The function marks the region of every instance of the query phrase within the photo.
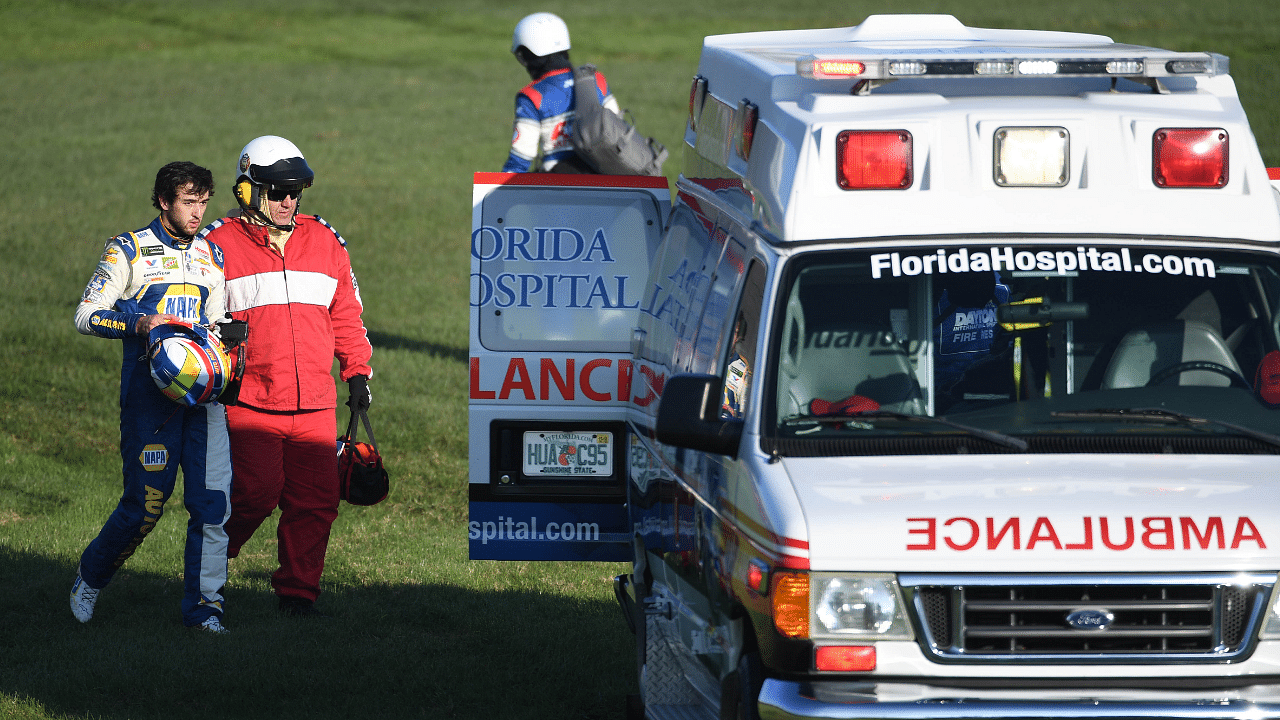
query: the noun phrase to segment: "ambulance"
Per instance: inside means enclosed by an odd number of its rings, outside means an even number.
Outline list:
[[[1167,718],[1241,720],[1280,717],[1280,189],[1260,154],[1223,55],[1125,45],[1099,35],[972,28],[947,15],[871,16],[855,27],[708,36],[690,92],[682,175],[671,189],[663,178],[476,174],[471,249],[469,549],[472,559],[624,561],[614,589],[636,643],[640,694],[627,705],[632,717],[893,719]]]

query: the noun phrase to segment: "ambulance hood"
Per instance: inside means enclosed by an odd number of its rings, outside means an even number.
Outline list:
[[[1267,456],[1155,455],[1023,455],[791,458],[783,462],[805,516],[808,550],[811,570],[921,572],[1134,572],[1280,569],[1280,458]]]

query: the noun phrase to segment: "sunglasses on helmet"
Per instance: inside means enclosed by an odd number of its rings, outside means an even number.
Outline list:
[[[299,198],[301,193],[308,185],[288,185],[284,186],[273,186],[268,190],[267,194],[269,201],[278,202],[284,201],[287,197]]]

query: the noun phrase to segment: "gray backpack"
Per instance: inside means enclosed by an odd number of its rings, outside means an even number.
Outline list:
[[[599,100],[595,78],[597,71],[595,65],[588,64],[574,69],[575,93],[575,116],[572,137],[573,146],[579,158],[599,173],[617,175],[662,175],[662,164],[669,154],[666,148],[652,138],[642,137],[630,122],[602,106]],[[589,91],[579,93],[578,87]]]

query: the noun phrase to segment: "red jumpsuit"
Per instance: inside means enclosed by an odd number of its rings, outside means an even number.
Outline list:
[[[271,578],[277,596],[313,601],[317,598],[331,526],[337,515],[339,502],[335,410],[337,393],[330,371],[336,356],[343,382],[356,375],[370,376],[371,347],[361,317],[362,305],[344,239],[320,217],[299,214],[282,253],[270,242],[267,229],[235,217],[216,221],[205,231],[207,239],[222,248],[225,258],[227,308],[235,319],[247,321],[250,333],[244,347],[245,371],[236,406],[227,407],[233,466],[232,513],[226,525],[230,557],[235,557],[257,528],[278,507],[282,511],[278,529],[280,567]]]

